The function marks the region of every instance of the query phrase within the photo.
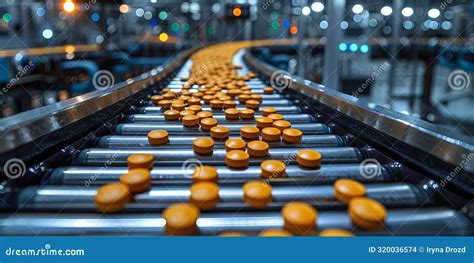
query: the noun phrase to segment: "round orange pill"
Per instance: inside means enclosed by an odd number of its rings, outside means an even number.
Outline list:
[[[239,117],[239,110],[238,110],[234,108],[228,108],[224,111],[225,115],[225,118],[228,119],[238,119]]]
[[[171,107],[173,110],[182,111],[185,109],[185,104],[182,102],[173,102],[171,105]]]
[[[280,114],[274,113],[270,114],[267,117],[271,118],[273,121],[283,120],[284,118],[284,116]]]
[[[282,161],[274,160],[264,160],[260,165],[261,169],[261,173],[260,176],[264,178],[281,178],[286,176],[286,166]]]
[[[142,193],[148,190],[151,186],[152,181],[151,178],[150,171],[147,169],[141,168],[137,168],[135,169],[130,169],[127,173],[122,175],[119,180],[121,184],[127,185],[129,188],[129,192],[132,194],[137,194]]]
[[[192,98],[188,99],[188,101],[187,102],[189,106],[194,106],[192,105],[200,106],[201,104],[201,99],[197,97],[196,98],[196,94],[194,94],[195,98]]]
[[[180,118],[183,118],[184,116],[191,115],[195,115],[195,112],[190,110],[183,110],[181,111],[180,112]]]
[[[319,152],[312,150],[299,150],[297,154],[297,163],[301,166],[309,168],[316,168],[320,167],[321,163],[321,155]]]
[[[336,199],[342,202],[348,202],[353,198],[360,197],[364,197],[366,193],[366,190],[364,185],[357,181],[350,179],[340,179],[335,181],[334,186],[334,192]]]
[[[267,117],[259,117],[257,118],[256,119],[256,126],[261,129],[268,127],[272,127],[273,120],[271,118]]]
[[[287,128],[282,131],[282,137],[283,141],[290,143],[296,143],[301,141],[302,139],[302,134],[301,130],[292,128]]]
[[[214,96],[212,95],[204,95],[202,98],[203,101],[207,104],[209,104],[211,100],[215,99],[214,98]]]
[[[199,99],[199,103],[200,105],[200,100],[204,95],[205,94],[201,92],[197,92],[192,94],[193,98],[195,98]],[[188,99],[188,104],[190,105],[194,105],[196,101],[197,100],[193,100],[192,103],[194,104],[189,104],[189,100]],[[197,102],[196,105],[198,105]]]
[[[210,154],[213,152],[214,142],[211,138],[197,138],[193,140],[193,149],[195,153],[200,154]]]
[[[169,92],[164,94],[163,93],[163,97],[168,100],[171,100],[177,97],[178,96],[174,93]]]
[[[163,113],[164,115],[165,120],[171,121],[176,120],[180,119],[179,118],[179,111],[175,110],[167,110]]]
[[[263,90],[264,94],[273,94],[273,88],[271,87],[265,87]]]
[[[205,131],[207,131],[211,130],[212,127],[216,127],[218,123],[218,121],[216,119],[212,118],[205,118],[200,121],[201,129]]]
[[[222,109],[223,104],[224,103],[220,100],[215,99],[210,101],[210,105],[211,109],[213,109],[217,110]]]
[[[158,103],[158,106],[162,108],[160,109],[168,109],[171,105],[171,101],[169,100],[163,99],[164,100],[160,100]]]
[[[235,231],[228,231],[226,232],[222,232],[218,234],[218,236],[225,237],[238,237],[247,236],[244,233]]]
[[[281,131],[285,130],[286,129],[291,128],[291,123],[285,120],[278,120],[273,122],[272,126],[280,130]]]
[[[151,154],[131,154],[127,159],[128,166],[130,169],[139,168],[151,169],[153,166],[154,160],[154,156]]]
[[[237,138],[233,138],[231,139],[227,139],[225,143],[225,147],[226,151],[239,150],[245,151],[246,143],[244,140]]]
[[[250,109],[257,110],[259,109],[260,104],[261,103],[256,100],[250,99],[252,100],[247,100],[245,103],[246,107]]]
[[[269,146],[268,143],[261,141],[250,141],[247,146],[249,155],[253,157],[263,157],[268,155]]]
[[[157,105],[159,101],[163,100],[164,99],[163,96],[157,95],[153,95],[155,96],[151,96],[151,98],[150,98],[154,105]]]
[[[288,236],[292,236],[294,235],[290,232],[283,229],[266,229],[268,230],[264,230],[259,233],[259,236],[268,237],[275,237]]]
[[[351,218],[353,224],[358,227],[368,230],[374,230],[378,229],[385,224],[387,213],[386,208],[382,204],[375,200],[363,197],[358,197],[350,200],[348,204],[348,211]]]
[[[210,134],[212,138],[220,140],[225,139],[227,139],[229,136],[230,132],[229,128],[222,126],[215,126],[210,129]]]
[[[244,168],[248,167],[249,163],[249,154],[244,151],[240,150],[235,150],[227,152],[226,157],[226,165],[232,168]]]
[[[263,140],[271,142],[280,141],[281,132],[279,129],[272,127],[268,127],[262,129],[261,133]]]
[[[210,118],[214,117],[213,116],[212,112],[204,111],[200,111],[202,112],[199,112],[195,115],[199,117],[199,119]]]
[[[151,145],[161,145],[165,144],[169,142],[168,132],[164,130],[153,130],[147,133],[148,140]]]
[[[260,104],[262,101],[263,97],[261,95],[257,94],[251,94],[250,97],[251,100],[255,100],[259,102]]]
[[[112,184],[107,184],[103,186],[98,189],[94,200],[98,211],[106,213],[110,213],[117,212],[123,209],[127,203],[131,201],[131,197],[128,186],[120,183],[110,183]]]
[[[302,202],[290,202],[283,207],[281,212],[284,221],[284,225],[285,229],[296,235],[308,235],[313,234],[316,229],[317,211],[314,207]]]
[[[217,184],[213,182],[197,182],[192,185],[190,189],[190,203],[194,204],[202,210],[209,210],[215,208],[219,201],[219,188]]]
[[[262,109],[262,115],[266,117],[272,114],[278,113],[277,112],[277,110],[275,108],[271,107],[266,107]]]
[[[165,230],[168,235],[183,236],[192,235],[196,233],[198,229],[196,223],[200,215],[200,212],[198,207],[192,204],[179,203],[168,206],[163,212],[163,217],[166,223]]]
[[[235,108],[237,104],[237,103],[231,100],[227,100],[223,101],[223,107],[226,109]]]
[[[190,92],[188,90],[184,90],[182,91],[181,92],[182,96],[180,96],[177,100],[184,102],[182,103],[187,103],[188,101],[191,97],[186,95],[190,95]]]
[[[331,228],[333,229],[328,229],[322,230],[319,234],[319,236],[354,236],[353,233],[344,229]]]
[[[200,121],[199,117],[195,115],[187,115],[183,117],[182,118],[181,120],[183,125],[187,127],[190,127],[199,125],[199,121]]]
[[[264,182],[258,181],[252,181],[244,184],[243,189],[243,201],[250,205],[250,206],[259,208],[266,207],[271,202],[272,194],[272,187],[268,184]]]
[[[238,99],[239,103],[243,104],[247,102],[246,101],[250,99],[250,96],[246,94],[242,94],[238,96]]]
[[[188,110],[190,110],[196,113],[201,112],[202,110],[202,106],[200,105],[190,105],[188,108]]]
[[[239,111],[239,117],[242,119],[253,119],[254,117],[255,111],[251,109],[243,109]]]
[[[218,177],[218,173],[216,168],[211,166],[197,166],[193,172],[192,177],[192,181],[195,182],[200,182],[204,181],[217,182]]]
[[[240,134],[242,138],[249,140],[255,140],[259,138],[260,131],[257,127],[251,126],[245,126],[240,129]]]

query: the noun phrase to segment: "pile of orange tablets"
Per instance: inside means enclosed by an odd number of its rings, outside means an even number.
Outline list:
[[[263,96],[254,93],[245,83],[257,75],[250,71],[245,75],[238,75],[239,66],[232,64],[233,55],[239,50],[254,44],[250,42],[240,42],[215,45],[201,50],[192,56],[192,64],[189,77],[182,78],[183,84],[180,92],[173,92],[167,88],[163,89],[161,95],[155,95],[151,97],[153,104],[160,107],[167,121],[181,122],[185,127],[198,127],[210,136],[195,138],[192,147],[196,155],[212,155],[215,143],[224,142],[226,151],[225,162],[231,169],[244,169],[248,167],[250,158],[262,158],[261,167],[261,180],[246,182],[242,188],[242,202],[251,207],[260,208],[268,206],[272,201],[272,188],[269,179],[286,177],[286,164],[279,160],[266,159],[272,142],[299,143],[302,139],[302,131],[293,128],[291,123],[273,107],[261,107]],[[198,232],[197,221],[202,211],[212,211],[220,202],[217,168],[210,166],[200,166],[193,171],[189,197],[189,202],[170,205],[163,213],[166,224],[165,230],[168,235],[193,235]],[[120,177],[120,182],[106,185],[99,189],[95,200],[98,210],[104,212],[118,212],[132,199],[132,195],[147,191],[151,184],[150,170],[153,166],[154,158],[149,154],[133,154],[128,159],[129,172]],[[384,225],[387,210],[380,203],[365,197],[366,193],[364,185],[354,180],[342,179],[334,183],[334,197],[339,201],[347,204],[349,216],[355,226],[367,229],[374,229]],[[282,229],[269,229],[261,231],[258,236],[290,236],[295,235],[352,236],[352,232],[341,229],[327,229],[317,232],[318,211],[314,207],[302,202],[292,202],[283,206],[280,213],[284,223]],[[229,128],[218,123],[211,112],[202,110],[202,103],[208,105],[214,111],[222,111],[227,119],[234,120],[238,119],[255,120],[255,125],[244,126],[240,130],[240,138],[229,138]],[[303,168],[318,169],[321,165],[322,156],[318,151],[302,149],[295,155],[297,164]],[[150,145],[161,145],[169,143],[168,133],[164,130],[153,130],[147,134]],[[218,236],[245,236],[242,232],[223,232]],[[274,94],[272,87],[266,87],[263,94]],[[256,112],[261,113],[262,117],[254,118]],[[190,88],[197,88],[197,92],[191,92]],[[238,105],[246,107],[239,110]]]

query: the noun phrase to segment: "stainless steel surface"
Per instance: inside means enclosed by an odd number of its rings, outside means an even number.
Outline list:
[[[159,81],[163,80],[167,75],[178,67],[196,49],[190,49],[179,56],[174,60],[132,79],[116,84],[105,90],[99,90],[82,95],[44,107],[39,108],[18,114],[0,120],[0,154],[14,149],[20,146],[46,135],[93,114],[142,90]]]
[[[76,213],[72,214],[64,213],[60,214],[52,213],[19,213],[14,215],[8,214],[0,214],[0,235],[132,235],[164,235],[165,220],[158,214],[151,213],[139,214],[111,214],[106,217],[99,213]],[[423,208],[419,209],[389,209],[385,227],[378,231],[364,231],[360,229],[355,229],[345,211],[320,211],[316,222],[319,230],[330,228],[341,228],[350,230],[354,229],[356,235],[472,235],[472,227],[465,217],[455,210],[444,208]],[[283,221],[279,212],[250,212],[246,213],[203,213],[196,223],[202,235],[213,235],[226,231],[242,231],[251,234],[255,234],[265,229],[283,227]]]
[[[107,148],[134,148],[132,147],[164,148],[169,149],[170,147],[174,149],[178,147],[191,149],[193,141],[196,137],[194,136],[169,136],[169,143],[162,145],[150,145],[146,136],[121,136],[113,135],[111,136],[105,136],[100,138],[97,146]],[[316,147],[338,147],[345,146],[344,140],[340,136],[334,135],[303,135],[301,142],[295,143],[286,143],[282,141],[274,142],[267,142],[271,148],[281,148],[288,147],[293,148]],[[225,148],[224,141],[215,141],[215,145],[214,147],[218,149]],[[241,138],[233,136],[229,138]]]
[[[159,113],[154,114],[134,114],[129,117],[129,122],[137,123],[141,122],[162,123],[168,123],[172,124],[181,122],[177,120],[175,121],[169,121],[165,120],[164,115]],[[304,123],[315,122],[315,118],[308,114],[285,114],[283,118],[293,124],[294,123]],[[219,124],[225,123],[225,124],[229,123],[250,124],[255,124],[255,119],[246,120],[244,119],[226,119],[224,114],[213,114],[213,118],[217,120]],[[255,118],[261,117],[261,114],[256,114]]]
[[[474,151],[474,139],[470,137],[459,135],[422,120],[387,109],[377,105],[365,103],[354,97],[353,97],[293,75],[290,88],[316,100],[339,112],[378,130],[385,134],[422,151],[430,154],[456,167],[465,163],[462,168],[471,174],[474,173],[474,162],[466,162],[466,157],[470,156]],[[270,65],[257,60],[248,51],[244,57],[250,64],[262,72],[269,76],[278,69]],[[426,156],[412,156],[412,158],[417,158],[422,162]]]
[[[225,159],[226,151],[223,149],[215,149],[212,155],[203,155],[195,154],[192,149],[144,149],[139,148],[133,149],[87,149],[82,151],[74,163],[85,165],[126,165],[128,156],[135,154],[152,154],[155,158],[155,165],[162,165],[166,164],[173,165],[186,165],[187,162],[197,162],[198,159],[202,164],[208,164],[221,165],[225,164]],[[322,163],[326,164],[331,163],[351,163],[360,162],[364,159],[360,149],[348,147],[330,147],[326,148],[307,148],[319,151],[322,156]],[[299,149],[281,148],[270,148],[268,156],[264,157],[252,157],[249,161],[251,165],[260,164],[263,160],[272,159],[281,160],[289,164],[296,164],[296,155]]]
[[[45,186],[41,187],[29,187],[22,190],[19,195],[18,202],[19,211],[58,211],[67,212],[82,211],[93,212],[97,210],[94,201],[97,190],[95,186]],[[332,185],[288,186],[272,186],[272,204],[266,209],[280,209],[284,204],[294,201],[308,202],[318,208],[331,207],[329,208],[344,207],[344,203],[338,202],[334,196],[334,189]],[[190,186],[155,186],[148,191],[134,196],[134,201],[130,203],[124,208],[123,212],[159,212],[172,204],[189,200],[190,196]],[[412,207],[427,203],[428,199],[420,194],[419,189],[415,186],[403,183],[393,183],[389,184],[366,184],[367,197],[380,201],[385,207]],[[243,191],[241,186],[221,186],[219,190],[219,203],[213,211],[251,208],[243,200]]]
[[[277,178],[265,181],[273,185],[280,184],[285,184],[289,185],[293,184],[306,185],[332,183],[338,179],[346,178],[364,182],[378,183],[394,181],[395,178],[390,171],[383,166],[373,163],[365,164],[329,164],[321,166],[319,169],[309,169],[303,168],[297,165],[287,165],[286,170],[286,178]],[[128,167],[92,166],[89,167],[77,166],[65,167],[56,169],[52,174],[48,181],[49,184],[60,185],[99,185],[119,180],[119,177],[128,171]],[[177,166],[166,166],[160,165],[158,169],[151,169],[152,184],[159,185],[191,184],[191,177],[195,167],[191,162],[189,165],[181,167]],[[219,184],[223,185],[230,184],[242,184],[250,180],[266,180],[260,178],[261,168],[258,166],[251,166],[244,170],[230,168],[226,166],[215,166],[218,172]],[[367,171],[379,171],[378,176],[368,177],[361,174],[360,170]]]
[[[166,123],[162,124],[146,123],[129,123],[121,124],[117,125],[115,130],[116,134],[127,135],[133,135],[146,134],[152,130],[166,130],[171,135],[183,135],[185,134],[191,136],[208,136],[209,132],[203,131],[198,127],[184,127],[181,123],[177,122],[176,124],[172,124]],[[326,134],[331,133],[329,129],[326,125],[318,123],[296,123],[292,125],[292,127],[300,130],[306,135]],[[245,126],[249,126],[246,124],[235,124],[234,123],[225,125],[230,131],[230,135],[240,135],[240,129]]]
[[[276,109],[278,113],[282,114],[301,113],[301,108],[296,106],[276,106],[272,108]],[[141,109],[141,113],[162,113],[162,111],[160,107],[149,106]],[[210,111],[214,113],[223,113],[223,110],[214,110],[209,107],[210,106],[206,106],[201,109],[204,111]],[[240,110],[244,109],[247,107],[239,105],[236,108]],[[257,114],[261,111],[256,111]],[[261,106],[260,110],[263,108]]]

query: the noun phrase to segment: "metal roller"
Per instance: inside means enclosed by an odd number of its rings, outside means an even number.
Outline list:
[[[18,208],[22,211],[75,211],[94,212],[96,208],[94,203],[97,187],[57,186],[45,186],[41,187],[29,187],[22,190],[18,198]],[[334,195],[334,189],[332,185],[315,185],[311,186],[272,186],[272,202],[270,206],[261,209],[272,210],[279,209],[288,202],[297,201],[307,202],[321,209],[345,208],[345,204],[337,201]],[[190,199],[190,186],[155,186],[148,191],[134,196],[134,202],[128,204],[123,212],[159,212],[172,204],[185,201]],[[415,186],[410,184],[393,184],[366,184],[366,196],[379,201],[387,207],[412,207],[428,203],[428,196]],[[222,186],[219,190],[219,202],[215,210],[253,209],[243,201],[243,192],[242,187],[234,186]]]
[[[183,165],[187,162],[199,162],[203,164],[218,165],[225,165],[226,152],[223,148],[214,150],[212,155],[201,155],[194,153],[192,149],[148,149],[144,150],[140,148],[132,149],[106,149],[94,148],[83,150],[73,162],[77,164],[86,165],[101,165],[105,164],[116,165],[126,165],[128,156],[135,154],[151,154],[155,156],[155,164],[160,165]],[[322,163],[352,163],[361,162],[364,158],[365,153],[361,149],[349,147],[329,148],[309,148],[320,152],[322,156]],[[267,157],[252,157],[249,159],[250,165],[260,164],[264,160],[272,159],[281,160],[290,164],[296,163],[296,155],[299,149],[281,148],[270,149]]]
[[[155,114],[134,114],[129,117],[127,121],[134,123],[144,123],[142,122],[151,123],[168,123],[172,124],[181,123],[178,121],[169,121],[165,120],[164,115],[160,113]],[[315,118],[308,114],[288,114],[284,116],[284,120],[288,121],[293,124],[294,123],[306,123],[315,122]],[[246,124],[255,124],[255,119],[246,120],[242,119],[231,120],[226,118],[224,114],[213,114],[213,118],[217,120],[221,124],[229,124],[233,123]],[[257,114],[255,118],[261,117],[263,115]]]
[[[272,108],[275,108],[279,114],[288,114],[301,113],[302,111],[300,107],[294,106],[276,106]],[[161,107],[149,106],[147,107],[143,107],[140,112],[143,113],[162,113]],[[214,110],[210,108],[211,107],[206,105],[206,106],[201,109],[204,111],[210,111],[214,113],[219,113],[217,112],[223,113],[223,110]],[[237,105],[236,109],[241,110],[246,108],[245,106]]]
[[[9,214],[0,214],[0,235],[124,235],[164,235],[165,220],[158,214],[153,213],[135,214],[118,214],[105,216],[100,213],[64,213],[60,214],[52,213],[18,213],[13,216]],[[378,231],[365,231],[354,227],[346,211],[319,211],[316,224],[319,230],[331,228],[341,228],[350,230],[354,229],[355,235],[390,235],[473,235],[472,225],[462,214],[455,210],[441,207],[433,208],[389,209],[385,226]],[[203,213],[197,222],[200,235],[214,235],[226,231],[241,231],[250,234],[255,234],[265,229],[283,227],[283,220],[279,212],[259,212],[237,213],[231,212],[227,213]]]
[[[380,165],[372,163],[366,164],[329,164],[321,166],[319,169],[307,169],[297,165],[288,165],[286,168],[286,178],[275,178],[267,181],[270,185],[313,184],[323,184],[332,183],[338,179],[346,178],[364,182],[378,183],[395,181],[395,177],[390,170]],[[100,185],[111,182],[118,181],[120,176],[128,172],[128,167],[106,167],[102,166],[90,167],[77,166],[75,167],[67,167],[57,168],[48,179],[48,184],[59,185]],[[162,185],[191,184],[191,177],[194,170],[194,164],[182,167],[176,166],[161,166],[157,169],[151,169],[152,185]],[[244,170],[239,170],[223,166],[215,166],[218,172],[219,184],[242,184],[250,180],[266,180],[260,178],[261,168],[258,166],[251,166]],[[371,171],[378,171],[378,176],[368,177],[361,174],[360,170]]]
[[[128,148],[135,147],[160,148],[170,149],[170,147],[174,148],[178,147],[191,149],[193,141],[196,137],[194,136],[169,136],[169,143],[162,145],[150,145],[146,136],[104,136],[99,139],[97,146],[107,148]],[[335,135],[303,135],[302,141],[295,143],[286,143],[282,141],[274,142],[267,142],[271,148],[282,148],[287,147],[296,148],[319,147],[340,147],[345,146],[345,142],[342,137]],[[215,145],[214,147],[218,149],[225,148],[224,141],[215,141]],[[241,138],[239,137],[229,137],[232,138]]]
[[[191,136],[208,136],[209,132],[202,131],[199,127],[186,127],[179,123],[172,124],[166,123],[162,124],[146,123],[126,123],[117,125],[115,130],[116,134],[127,135],[133,135],[146,134],[150,131],[155,130],[165,130],[171,135],[181,135],[185,134]],[[318,123],[297,123],[292,125],[292,127],[300,130],[306,135],[329,134],[330,130],[328,126]],[[248,124],[232,124],[234,123],[225,125],[230,131],[230,135],[240,135],[240,129],[245,126],[248,126]]]

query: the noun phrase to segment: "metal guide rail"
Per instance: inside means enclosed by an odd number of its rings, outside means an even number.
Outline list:
[[[256,235],[270,229],[279,235],[317,234],[322,235],[473,235],[472,208],[464,206],[469,199],[469,195],[454,193],[424,174],[415,171],[368,145],[360,134],[351,134],[344,128],[302,102],[302,96],[294,90],[273,91],[269,94],[268,85],[262,80],[269,76],[256,69],[257,61],[252,61],[252,69],[262,74],[261,78],[251,77],[244,83],[251,93],[261,95],[261,103],[253,118],[229,118],[222,110],[200,101],[201,112],[210,112],[219,125],[229,128],[223,139],[215,138],[211,154],[197,154],[196,139],[214,137],[212,133],[199,126],[184,126],[184,120],[168,120],[165,112],[170,107],[157,105],[152,96],[162,95],[160,84],[155,90],[144,89],[147,99],[132,104],[132,110],[125,111],[94,133],[83,147],[65,148],[52,157],[57,158],[64,152],[71,153],[72,158],[64,158],[43,175],[41,184],[24,184],[19,187],[12,187],[7,183],[3,184],[4,210],[0,215],[0,235],[124,235],[163,235],[167,234],[202,235]],[[130,156],[150,156],[154,159],[149,174],[150,185],[145,185],[145,190],[137,192],[119,211],[105,215],[98,211],[97,202],[98,189],[105,185],[123,181],[123,175],[131,172]],[[242,135],[242,129],[255,124],[264,114],[262,108],[274,108],[293,128],[302,131],[301,139],[294,142],[282,139],[267,140],[268,150],[262,155],[257,154],[258,148],[250,148],[252,140]],[[183,208],[171,215],[171,206],[181,203],[196,203],[196,170],[212,166],[218,177],[205,182],[217,185],[217,200],[202,201],[201,211],[194,216],[195,209]],[[247,166],[230,167],[228,159],[233,146],[229,146],[227,139],[239,141],[243,138],[249,154]],[[165,77],[160,80],[170,92],[181,92],[189,77],[192,63],[183,59],[183,65],[175,77],[168,82]],[[320,153],[320,166],[303,166],[301,150]],[[252,76],[243,60],[244,52],[240,50],[233,58],[239,76]],[[284,164],[284,171],[270,169],[272,176],[263,176],[262,163],[270,159]],[[149,131],[167,131],[165,143],[152,143]],[[245,187],[249,182],[262,183],[253,192]],[[371,222],[381,212],[370,209],[384,209],[382,220]],[[246,109],[246,103],[239,103],[236,96],[236,110]],[[197,94],[199,85],[192,85],[187,91]],[[270,189],[270,197],[265,197],[264,189]],[[186,219],[196,216],[196,220],[190,224]],[[143,169],[136,174],[147,174],[148,170]],[[173,221],[180,222],[169,231]],[[263,137],[263,129],[259,130],[258,138]],[[356,198],[362,199],[361,203],[352,202]]]

